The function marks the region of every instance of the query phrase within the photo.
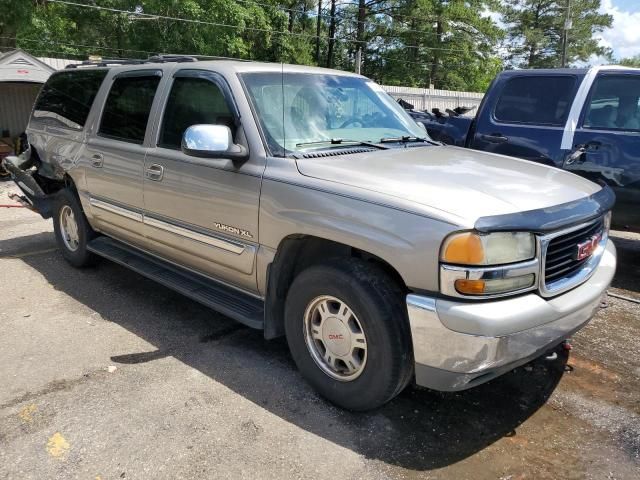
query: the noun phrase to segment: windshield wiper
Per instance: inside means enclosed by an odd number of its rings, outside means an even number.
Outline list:
[[[326,144],[334,145],[351,144],[363,146],[367,146],[372,147],[378,149],[389,149],[389,147],[383,145],[365,141],[345,139],[339,138],[333,138],[331,139],[308,142],[297,143],[296,147],[308,146]]]
[[[380,143],[401,143],[418,142],[429,143],[435,145],[440,145],[439,143],[434,141],[427,138],[410,136],[401,136],[399,137],[385,137],[380,139]]]

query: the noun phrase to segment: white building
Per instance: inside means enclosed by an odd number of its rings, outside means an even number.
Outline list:
[[[78,61],[48,58],[36,58],[21,50],[17,49],[0,55],[0,137],[8,137],[14,140],[23,132],[28,122],[31,111],[36,98],[42,86],[54,71],[65,68],[68,64],[79,63]]]

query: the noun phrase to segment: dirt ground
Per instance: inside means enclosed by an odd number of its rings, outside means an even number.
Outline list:
[[[574,351],[554,361],[539,360],[474,389],[459,393],[440,393],[411,387],[385,407],[367,414],[353,414],[337,409],[318,397],[299,377],[283,340],[265,342],[260,333],[246,328],[128,270],[106,261],[91,269],[75,270],[63,261],[55,246],[51,223],[22,208],[0,208],[0,478],[15,479],[225,478],[458,479],[640,479],[640,305],[611,297],[593,321],[573,338]],[[640,299],[640,235],[613,232],[621,265],[610,292]],[[9,204],[10,182],[0,182],[0,204]]]

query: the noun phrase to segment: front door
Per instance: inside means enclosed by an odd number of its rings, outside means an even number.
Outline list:
[[[601,73],[596,79],[584,108],[579,125],[575,133],[573,143],[574,149],[580,148],[584,153],[572,162],[566,162],[564,168],[595,181],[604,182],[613,188],[616,194],[616,204],[614,208],[613,224],[619,228],[629,227],[635,230],[640,230],[640,75],[634,72],[617,71],[609,73]]]
[[[211,159],[188,156],[181,151],[181,142],[184,131],[190,126],[197,124],[218,124],[230,126],[236,143],[243,143],[243,135],[233,98],[224,79],[213,72],[192,69],[179,71],[175,74],[159,125],[156,144],[148,153],[145,162],[144,191],[144,213],[145,231],[152,249],[163,257],[246,290],[256,291],[255,262],[258,238],[258,216],[262,166],[251,161],[236,163],[229,159]]]
[[[161,77],[159,71],[138,71],[119,73],[114,77],[97,127],[88,140],[83,159],[91,209],[96,227],[105,232],[125,241],[139,245],[144,245],[142,220],[143,208],[143,181],[144,161],[147,149],[144,144],[148,121],[154,99]]]
[[[493,89],[501,93],[484,105],[478,115],[477,126],[471,145],[472,148],[534,161],[553,166],[560,166],[562,162],[560,146],[565,124],[578,83],[578,78],[573,75],[532,75],[509,76],[499,84],[494,84]]]

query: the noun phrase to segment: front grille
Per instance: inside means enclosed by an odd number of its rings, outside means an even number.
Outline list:
[[[546,252],[544,273],[545,275],[545,282],[547,286],[559,280],[570,277],[580,271],[584,264],[590,260],[591,256],[578,260],[576,256],[578,245],[590,239],[595,235],[599,233],[603,233],[604,225],[604,220],[601,218],[576,230],[555,237],[549,241]]]

